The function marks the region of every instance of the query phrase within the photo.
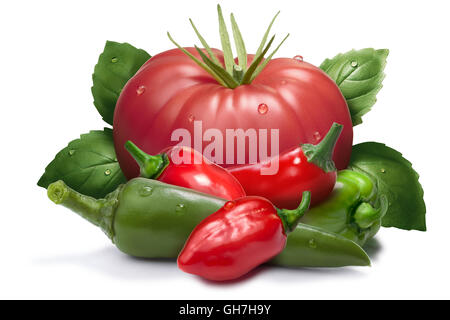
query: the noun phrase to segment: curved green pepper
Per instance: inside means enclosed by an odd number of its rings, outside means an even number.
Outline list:
[[[378,196],[375,185],[369,177],[361,173],[349,170],[343,170],[338,172],[337,182],[333,191],[329,198],[320,204],[312,208],[302,217],[301,222],[312,226],[316,226],[333,233],[339,234],[357,243],[362,246],[366,241],[374,236],[380,228],[381,224],[381,220],[387,210],[387,199],[383,196]]]
[[[63,181],[58,181],[48,186],[48,197],[57,204],[62,204],[101,228],[121,251],[133,256],[149,258],[175,258],[181,250],[190,233],[199,222],[222,207],[226,200],[197,192],[193,190],[167,184],[154,180],[136,177],[102,199],[96,199],[82,195],[66,186]],[[297,266],[334,267],[350,265],[369,265],[370,261],[363,249],[353,242],[341,236],[330,233],[315,227],[302,225],[289,235],[287,248],[273,263],[286,266]]]
[[[288,235],[286,246],[282,253],[275,257],[270,263],[290,267],[339,267],[352,265],[355,266],[366,266],[370,265],[370,259],[361,247],[354,242],[340,235],[328,232],[320,228],[300,223],[295,230]]]
[[[65,185],[64,181],[58,181],[50,185],[47,192],[50,199],[57,204],[61,204],[71,209],[102,229],[118,248],[125,253],[136,257],[157,258],[172,258],[177,256],[191,232],[198,223],[210,214],[218,210],[224,204],[225,200],[188,189],[175,186],[144,178],[136,178],[122,185],[103,199],[96,199],[82,195]]]

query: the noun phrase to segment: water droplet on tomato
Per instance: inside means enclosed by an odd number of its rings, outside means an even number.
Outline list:
[[[352,67],[357,67],[358,66],[358,62],[356,61],[352,61],[351,64]]]
[[[110,169],[106,169],[104,172],[105,177],[106,176],[109,176],[111,174],[111,170]]]
[[[286,80],[282,80],[281,83],[283,85],[287,84],[287,81]]]
[[[145,92],[146,88],[146,87],[142,85],[138,87],[136,91],[137,95],[141,95]]]
[[[314,239],[310,239],[308,243],[309,247],[313,249],[317,248],[317,245],[315,240]]]
[[[113,57],[111,60],[112,63],[114,63],[118,62],[119,59],[117,57]]]
[[[72,149],[70,150],[69,150],[68,154],[70,155],[68,156],[73,156],[75,152],[76,151]]]
[[[296,157],[295,159],[294,157],[293,164],[296,165],[301,163],[301,159],[299,157]]]
[[[293,59],[300,62],[303,62],[303,56],[299,55],[295,55]]]
[[[317,131],[313,133],[313,136],[316,141],[319,141],[321,138],[321,134]]]
[[[188,121],[191,122],[193,122],[195,120],[195,116],[191,114],[188,116]]]
[[[268,108],[267,104],[263,103],[262,103],[258,105],[258,113],[262,115],[266,114],[268,112]]]
[[[183,204],[177,204],[176,207],[176,209],[175,209],[177,213],[183,212],[185,209],[185,205]]]
[[[150,186],[143,186],[139,191],[139,195],[144,197],[147,196],[151,195],[153,191],[153,188]]]
[[[224,204],[224,208],[225,210],[229,210],[233,208],[234,208],[235,204],[235,202],[231,201],[229,201]]]

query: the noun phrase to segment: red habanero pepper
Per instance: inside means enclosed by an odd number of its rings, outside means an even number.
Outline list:
[[[234,177],[225,169],[211,162],[194,149],[187,147],[175,146],[167,148],[157,155],[148,155],[130,141],[126,141],[125,147],[140,166],[141,177],[158,180],[170,184],[192,189],[228,200],[240,198],[245,196],[245,191],[235,177]]]
[[[250,196],[226,202],[222,208],[206,218],[193,230],[177,260],[179,268],[188,273],[195,274],[210,280],[223,281],[239,278],[261,264],[269,260],[280,253],[285,247],[288,233],[295,229],[299,220],[308,209],[310,201],[310,192],[304,192],[299,207],[293,210],[277,209],[271,202],[261,197]]]
[[[266,198],[272,202],[275,206],[290,209],[297,207],[298,203],[298,195],[307,190],[311,191],[311,205],[317,204],[327,198],[333,189],[336,182],[337,175],[335,166],[332,157],[335,145],[342,130],[343,126],[334,122],[327,134],[317,145],[305,144],[293,148],[279,155],[270,158],[263,162],[230,168],[227,169],[238,179],[248,196],[260,196]],[[261,175],[262,169],[268,167],[276,161],[278,162],[278,172],[273,175]]]

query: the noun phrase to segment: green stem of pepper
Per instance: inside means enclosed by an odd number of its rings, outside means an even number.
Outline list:
[[[166,154],[149,155],[143,151],[133,143],[130,141],[125,142],[125,148],[140,166],[140,170],[141,176],[150,179],[157,179],[161,175],[162,171],[166,168],[169,163],[169,160]]]
[[[285,232],[288,233],[292,232],[296,227],[300,220],[303,215],[305,214],[309,207],[311,198],[311,194],[308,190],[302,193],[302,199],[299,205],[296,209],[291,210],[285,209],[277,209],[278,214],[283,223]]]
[[[375,209],[368,203],[362,202],[357,208],[354,215],[354,219],[358,226],[363,229],[371,227],[375,223],[381,219],[384,215],[387,209],[387,201],[386,197],[382,194],[379,201],[379,208]]]
[[[120,191],[120,187],[110,194],[104,199],[98,199],[80,194],[69,187],[61,180],[59,180],[49,185],[47,192],[49,199],[53,201],[56,204],[61,204],[75,212],[93,224],[101,228],[110,239],[113,239],[113,229],[112,225],[114,216],[115,209],[118,203],[117,196]]]
[[[342,130],[343,126],[334,122],[333,124],[328,132],[321,142],[315,145],[309,144],[304,144],[301,146],[304,154],[308,160],[308,162],[311,162],[315,164],[326,172],[336,171],[335,165],[332,159],[334,148]]]

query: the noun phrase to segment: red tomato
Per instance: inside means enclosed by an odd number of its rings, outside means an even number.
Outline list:
[[[117,103],[114,116],[114,138],[117,155],[120,165],[127,178],[139,176],[139,167],[124,148],[125,141],[131,140],[136,143],[147,153],[154,154],[167,147],[179,143],[171,140],[172,131],[185,127],[194,138],[194,120],[202,120],[203,131],[211,128],[220,130],[224,138],[226,129],[279,129],[279,153],[302,143],[316,144],[327,132],[334,121],[345,126],[335,148],[333,159],[338,169],[346,168],[350,158],[353,137],[352,124],[347,104],[338,87],[324,72],[309,63],[289,58],[272,59],[251,84],[238,86],[234,89],[223,87],[208,73],[177,48],[155,55],[143,65],[134,77],[130,79],[122,91]],[[223,64],[223,52],[214,50],[217,57]],[[197,51],[193,48],[186,48],[190,53],[199,58]],[[249,147],[247,142],[245,163],[249,162]],[[223,146],[224,161],[227,153],[225,140]],[[233,163],[237,164],[237,153],[235,149]],[[206,147],[210,142],[203,141],[202,148]],[[254,55],[249,55],[248,64],[252,61]],[[268,155],[271,155],[269,142]],[[261,108],[261,103],[268,106]],[[226,167],[233,164],[223,164]]]

